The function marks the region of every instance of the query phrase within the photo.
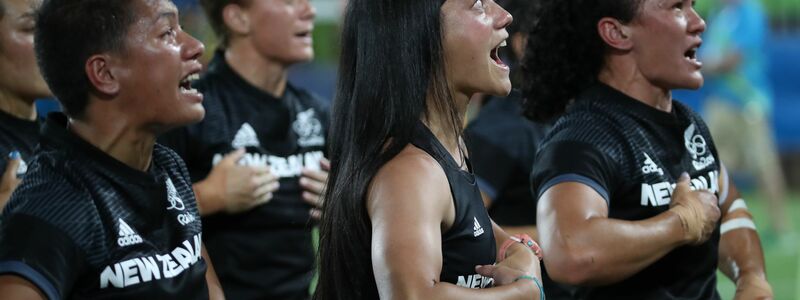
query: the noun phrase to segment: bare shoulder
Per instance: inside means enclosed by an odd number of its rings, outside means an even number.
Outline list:
[[[427,208],[439,208],[446,209],[450,195],[448,182],[444,171],[436,160],[424,151],[412,145],[408,145],[397,155],[380,168],[370,185],[367,203],[370,214],[378,206],[412,205],[418,207],[423,206]]]

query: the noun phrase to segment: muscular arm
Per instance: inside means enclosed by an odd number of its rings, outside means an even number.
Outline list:
[[[43,293],[32,283],[20,277],[13,275],[2,275],[0,278],[0,298],[5,299],[34,300],[43,300],[47,299]]]
[[[771,295],[771,289],[766,280],[764,257],[758,234],[755,230],[745,227],[733,229],[722,234],[719,247],[719,269],[729,278],[737,284],[737,299],[741,292],[754,292],[753,297]],[[727,191],[727,197],[722,202],[722,224],[732,220],[752,220],[752,216],[746,208],[731,208],[734,202],[741,197],[739,192],[733,183],[728,179],[727,172],[723,166],[721,171],[720,186],[722,191]],[[743,291],[751,288],[756,290]]]
[[[603,285],[620,281],[638,272],[659,259],[675,248],[686,243],[684,232],[678,215],[669,211],[648,219],[637,221],[627,221],[608,218],[608,207],[604,200],[595,190],[584,184],[573,182],[564,182],[556,185],[546,191],[539,200],[537,221],[541,242],[546,257],[545,262],[550,276],[556,281],[576,285]]]
[[[372,226],[372,260],[376,283],[381,299],[529,299],[537,292],[531,282],[521,281],[499,287],[481,290],[474,290],[439,281],[442,266],[441,235],[452,224],[455,213],[445,174],[434,160],[416,148],[407,148],[383,167],[373,180],[368,197],[367,204]]]

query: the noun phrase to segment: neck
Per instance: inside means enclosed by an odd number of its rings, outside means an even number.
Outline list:
[[[24,99],[16,95],[14,95],[6,91],[0,91],[0,110],[13,116],[20,119],[32,121],[36,120],[37,112],[34,103],[34,99]]]
[[[608,85],[635,99],[659,110],[666,112],[672,112],[672,96],[670,90],[655,86],[641,74],[634,64],[615,63],[615,58],[608,58],[607,66],[600,72],[598,79],[599,81]]]
[[[225,59],[229,66],[240,76],[246,81],[252,85],[278,98],[280,98],[284,93],[287,83],[288,66],[273,60],[264,57],[255,50],[253,45],[246,40],[233,40],[225,51]]]
[[[447,111],[437,111],[433,105],[434,101],[429,98],[428,103],[429,108],[428,117],[423,119],[423,123],[427,126],[438,140],[444,146],[457,162],[462,161],[463,143],[460,134],[462,127],[454,128]],[[456,111],[463,119],[465,116],[470,97],[465,94],[452,92],[456,107]]]
[[[78,136],[115,159],[136,170],[145,171],[149,168],[156,139],[156,134],[145,128],[133,124],[128,116],[111,107],[101,107],[102,105],[88,105],[84,120],[70,119],[69,124],[69,129]],[[91,104],[96,104],[99,102],[90,100]]]

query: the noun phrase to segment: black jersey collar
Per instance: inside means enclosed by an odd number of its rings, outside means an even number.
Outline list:
[[[209,64],[209,68],[208,73],[218,76],[217,80],[223,80],[236,87],[237,91],[246,95],[245,99],[257,99],[277,102],[286,97],[286,94],[293,90],[293,87],[287,82],[284,94],[279,98],[269,93],[264,91],[248,82],[243,78],[234,70],[230,66],[225,59],[224,50],[218,48]]]
[[[0,122],[5,124],[9,124],[11,129],[12,127],[14,130],[31,131],[29,132],[23,132],[25,133],[29,133],[34,136],[39,133],[39,119],[32,121],[18,118],[4,111],[0,110]]]
[[[103,172],[123,179],[130,183],[146,185],[159,185],[155,175],[156,172],[153,161],[156,161],[155,152],[147,172],[143,172],[127,165],[109,155],[81,138],[67,129],[68,125],[68,118],[64,113],[56,112],[48,115],[42,130],[42,143],[59,151],[63,151],[73,159],[85,160],[98,168]]]
[[[623,111],[640,118],[643,118],[651,122],[663,124],[674,124],[679,122],[678,114],[682,107],[673,99],[672,112],[665,112],[655,108],[627,95],[620,91],[608,85],[598,82],[598,83],[584,91],[575,101],[601,101],[618,107]]]

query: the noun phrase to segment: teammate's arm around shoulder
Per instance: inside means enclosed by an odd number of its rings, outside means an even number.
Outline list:
[[[0,277],[0,298],[7,299],[34,300],[43,300],[47,299],[43,293],[32,283],[20,277],[12,275],[4,275]]]
[[[771,287],[767,281],[765,271],[764,257],[760,241],[752,216],[738,190],[728,176],[727,171],[723,166],[720,173],[720,208],[722,212],[721,238],[719,248],[719,269],[736,284],[737,288],[734,299],[771,299],[773,295]]]
[[[446,176],[436,161],[420,150],[410,146],[382,167],[374,178],[369,189],[367,199],[367,209],[372,223],[372,263],[377,286],[381,299],[530,299],[539,295],[533,284],[523,280],[499,287],[481,290],[474,290],[439,281],[443,263],[442,252],[442,232],[451,227],[455,217],[455,209]],[[522,271],[504,269],[496,270],[497,274]]]
[[[636,221],[630,221],[608,218],[608,205],[603,197],[586,184],[575,182],[559,183],[546,190],[539,199],[537,220],[542,248],[546,256],[545,263],[549,274],[555,281],[575,285],[605,285],[621,281],[635,274],[656,261],[678,246],[705,242],[712,232],[719,218],[715,197],[709,191],[690,191],[688,174],[679,179],[670,209],[652,218]]]

